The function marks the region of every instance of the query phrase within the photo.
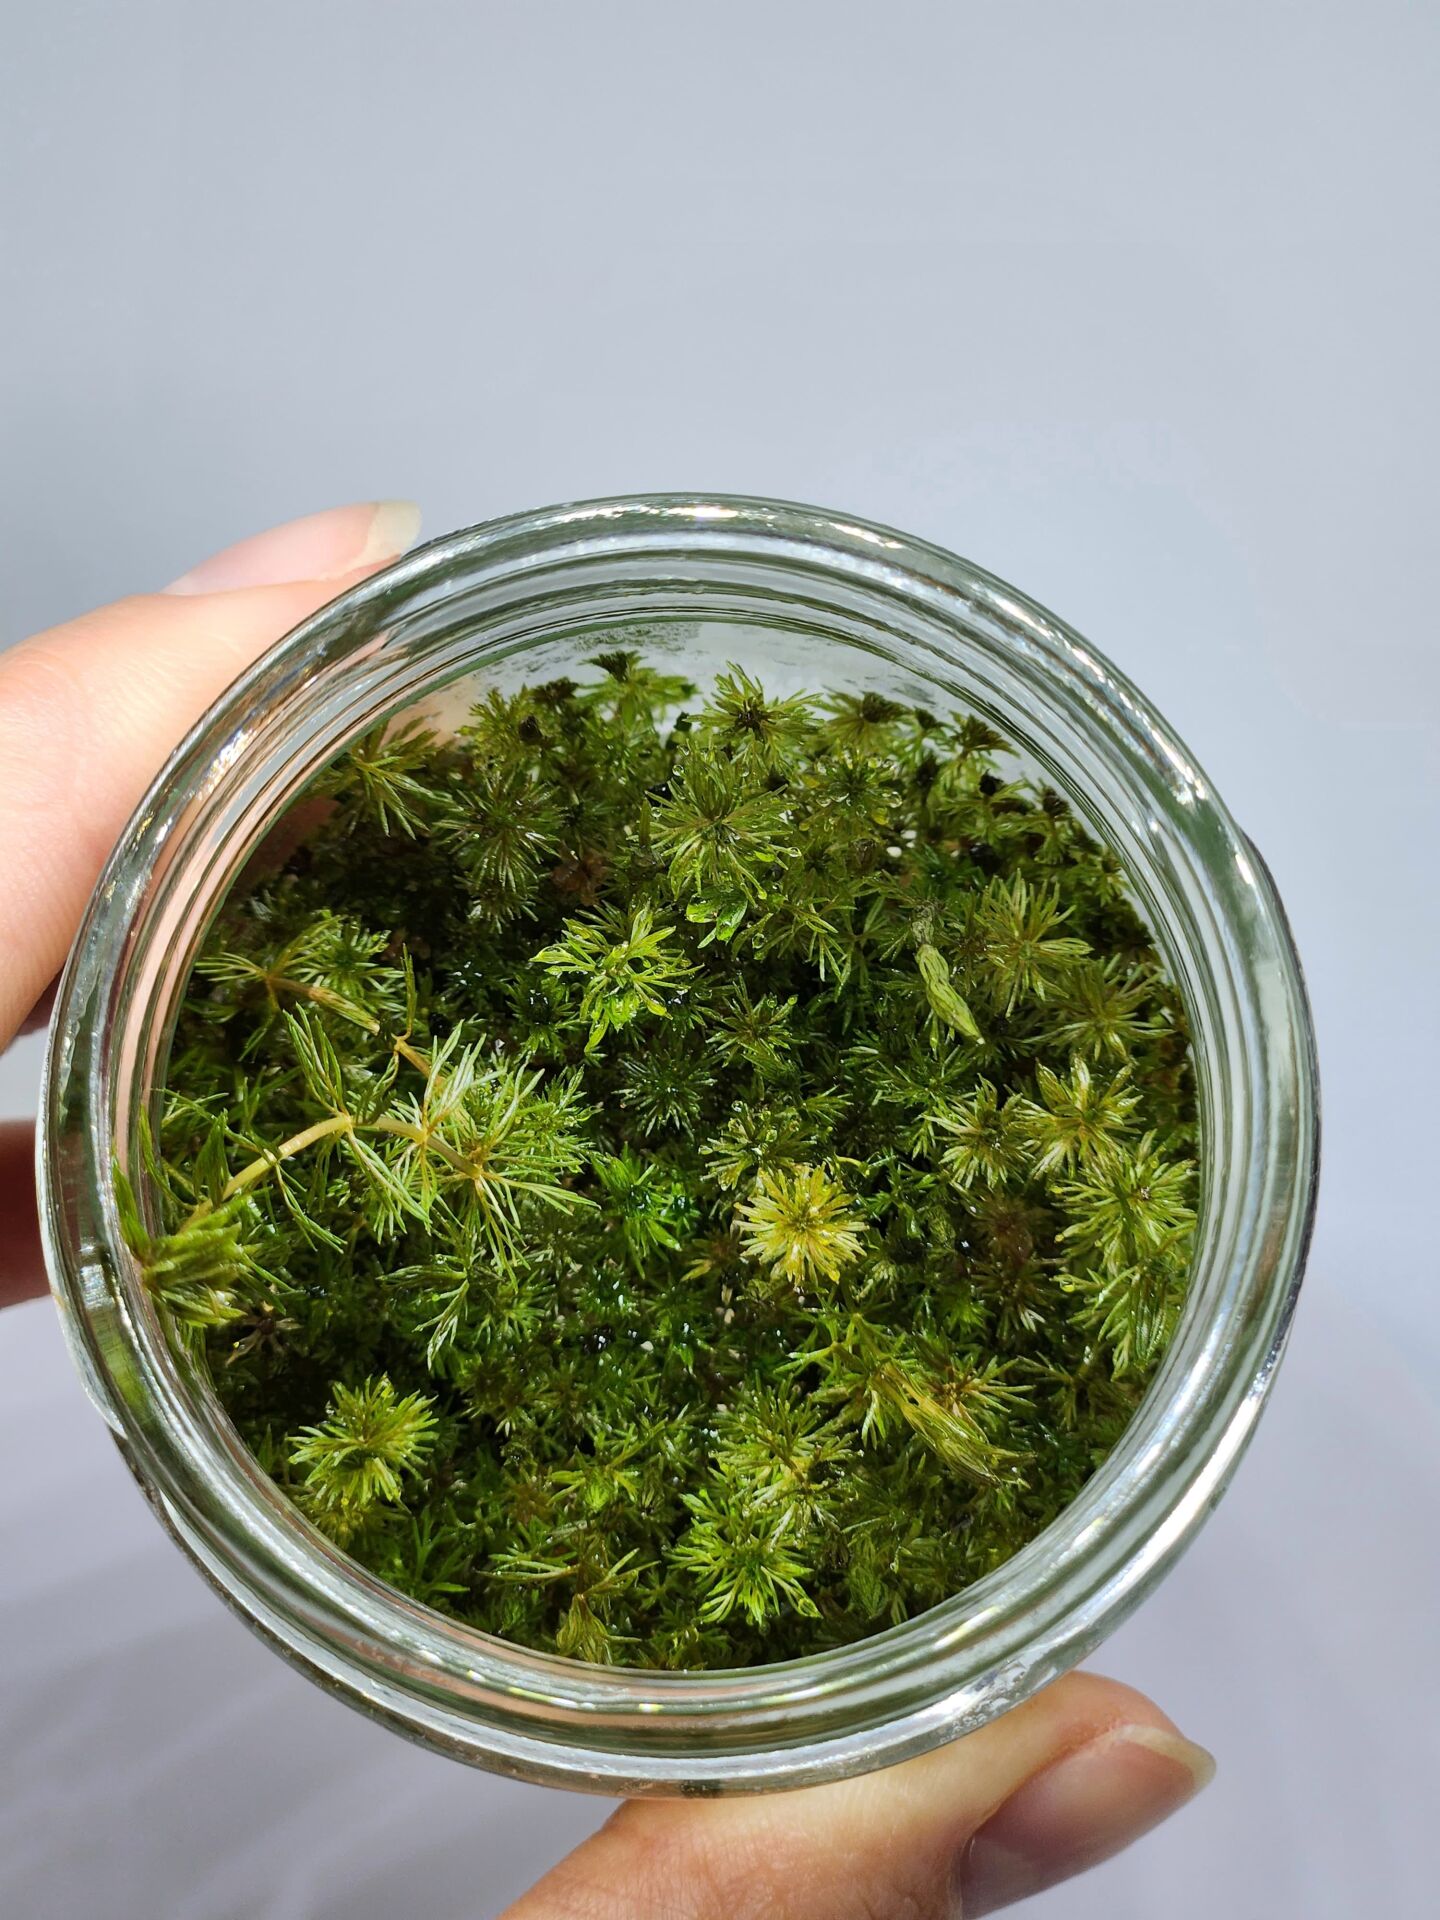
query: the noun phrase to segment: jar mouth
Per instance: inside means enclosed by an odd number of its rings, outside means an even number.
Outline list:
[[[61,984],[48,1057],[39,1149],[43,1228],[52,1281],[80,1373],[170,1529],[220,1591],[288,1656],[374,1715],[459,1756],[530,1777],[617,1791],[775,1787],[849,1774],[921,1751],[995,1716],[1074,1664],[1134,1607],[1196,1533],[1244,1450],[1283,1347],[1308,1245],[1318,1159],[1318,1096],[1311,1026],[1297,957],[1269,872],[1172,729],[1102,654],[1028,597],[953,555],[887,528],[815,508],[725,496],[659,495],[578,503],[500,519],[433,542],[322,608],[233,685],[176,750],[127,828],[103,874]],[[686,620],[791,637],[832,672],[890,691],[922,683],[995,721],[1060,787],[1120,857],[1189,1009],[1202,1113],[1202,1201],[1187,1308],[1149,1391],[1114,1451],[1058,1520],[1003,1566],[934,1609],[852,1645],[773,1665],[676,1673],[589,1665],[511,1644],[435,1613],[375,1579],[313,1530],[251,1458],[208,1389],[173,1353],[120,1234],[114,1170],[137,1164],[139,1124],[161,1078],[178,995],[209,919],[281,804],[353,737],[447,678],[514,671],[587,629]]]

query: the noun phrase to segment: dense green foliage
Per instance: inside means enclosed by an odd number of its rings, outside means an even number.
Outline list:
[[[128,1227],[176,1336],[206,1353],[236,1427],[313,1523],[396,1587],[485,1629],[588,1660],[683,1667],[754,1663],[851,1641],[956,1594],[1051,1522],[1114,1445],[1143,1391],[1182,1302],[1193,1218],[1196,1127],[1185,1020],[1112,856],[1087,837],[1061,796],[1007,776],[1004,742],[973,717],[940,718],[871,693],[776,699],[733,668],[700,705],[685,682],[619,650],[596,657],[597,677],[487,695],[453,738],[410,726],[369,735],[326,775],[282,866],[261,862],[229,901],[196,967],[177,1033],[153,1178],[165,1237]]]

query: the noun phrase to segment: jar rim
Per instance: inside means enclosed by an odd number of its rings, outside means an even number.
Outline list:
[[[98,885],[61,982],[47,1060],[38,1149],[42,1224],[52,1282],[79,1371],[169,1528],[219,1591],[290,1658],[379,1718],[470,1760],[534,1778],[616,1792],[774,1787],[833,1777],[918,1753],[1018,1702],[1088,1652],[1156,1583],[1213,1507],[1248,1440],[1284,1345],[1308,1246],[1318,1166],[1318,1093],[1312,1032],[1299,963],[1270,874],[1176,734],[1131,683],[1075,631],[1024,594],[951,553],[878,524],[818,508],[737,496],[657,494],[581,502],[504,517],[433,541],[324,606],[233,683],[173,753],[121,837]],[[1101,1469],[1051,1526],[993,1573],[927,1612],[851,1645],[768,1666],[672,1672],[597,1666],[520,1647],[432,1612],[371,1576],[312,1530],[228,1431],[205,1417],[162,1334],[119,1232],[114,1165],[127,1157],[154,1009],[133,988],[135,959],[188,888],[223,895],[264,796],[245,769],[306,703],[338,727],[337,687],[362,675],[372,710],[395,685],[407,621],[478,596],[490,607],[549,583],[628,567],[780,574],[845,594],[872,617],[911,622],[911,640],[956,670],[960,645],[993,650],[994,670],[1062,699],[1077,733],[1147,809],[1157,840],[1184,852],[1184,881],[1214,925],[1206,959],[1225,990],[1221,1035],[1237,1111],[1225,1195],[1205,1201],[1231,1225],[1209,1320],[1182,1325],[1142,1406]]]

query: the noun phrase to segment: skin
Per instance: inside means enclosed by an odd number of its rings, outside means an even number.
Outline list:
[[[510,1909],[506,1920],[920,1920],[987,1914],[1108,1858],[1178,1808],[1208,1781],[1214,1765],[1149,1699],[1116,1681],[1074,1673],[978,1732],[913,1762],[856,1780],[779,1795],[703,1802],[629,1802]],[[160,593],[130,596],[0,653],[0,855],[0,1047],[47,1016],[47,997],[106,854],[169,749],[243,667],[311,611],[404,550],[418,530],[418,514],[405,503],[365,503],[313,515],[227,548]],[[0,1307],[45,1292],[33,1183],[33,1131],[28,1123],[0,1124]]]

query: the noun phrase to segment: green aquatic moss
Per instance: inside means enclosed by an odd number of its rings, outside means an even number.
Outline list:
[[[312,1522],[389,1583],[481,1629],[586,1660],[675,1667],[742,1665],[842,1645],[936,1604],[999,1564],[1054,1519],[1116,1443],[1154,1370],[1184,1298],[1195,1202],[1196,1114],[1184,1012],[1111,854],[1087,835],[1061,795],[1012,775],[1005,742],[974,716],[937,716],[873,693],[775,697],[734,667],[707,694],[619,647],[596,657],[595,677],[488,694],[455,736],[411,724],[370,734],[325,774],[284,859],[235,890],[198,959],[179,1023],[151,1166],[160,1231],[129,1210],[127,1230],[176,1337],[201,1354],[244,1441]]]

